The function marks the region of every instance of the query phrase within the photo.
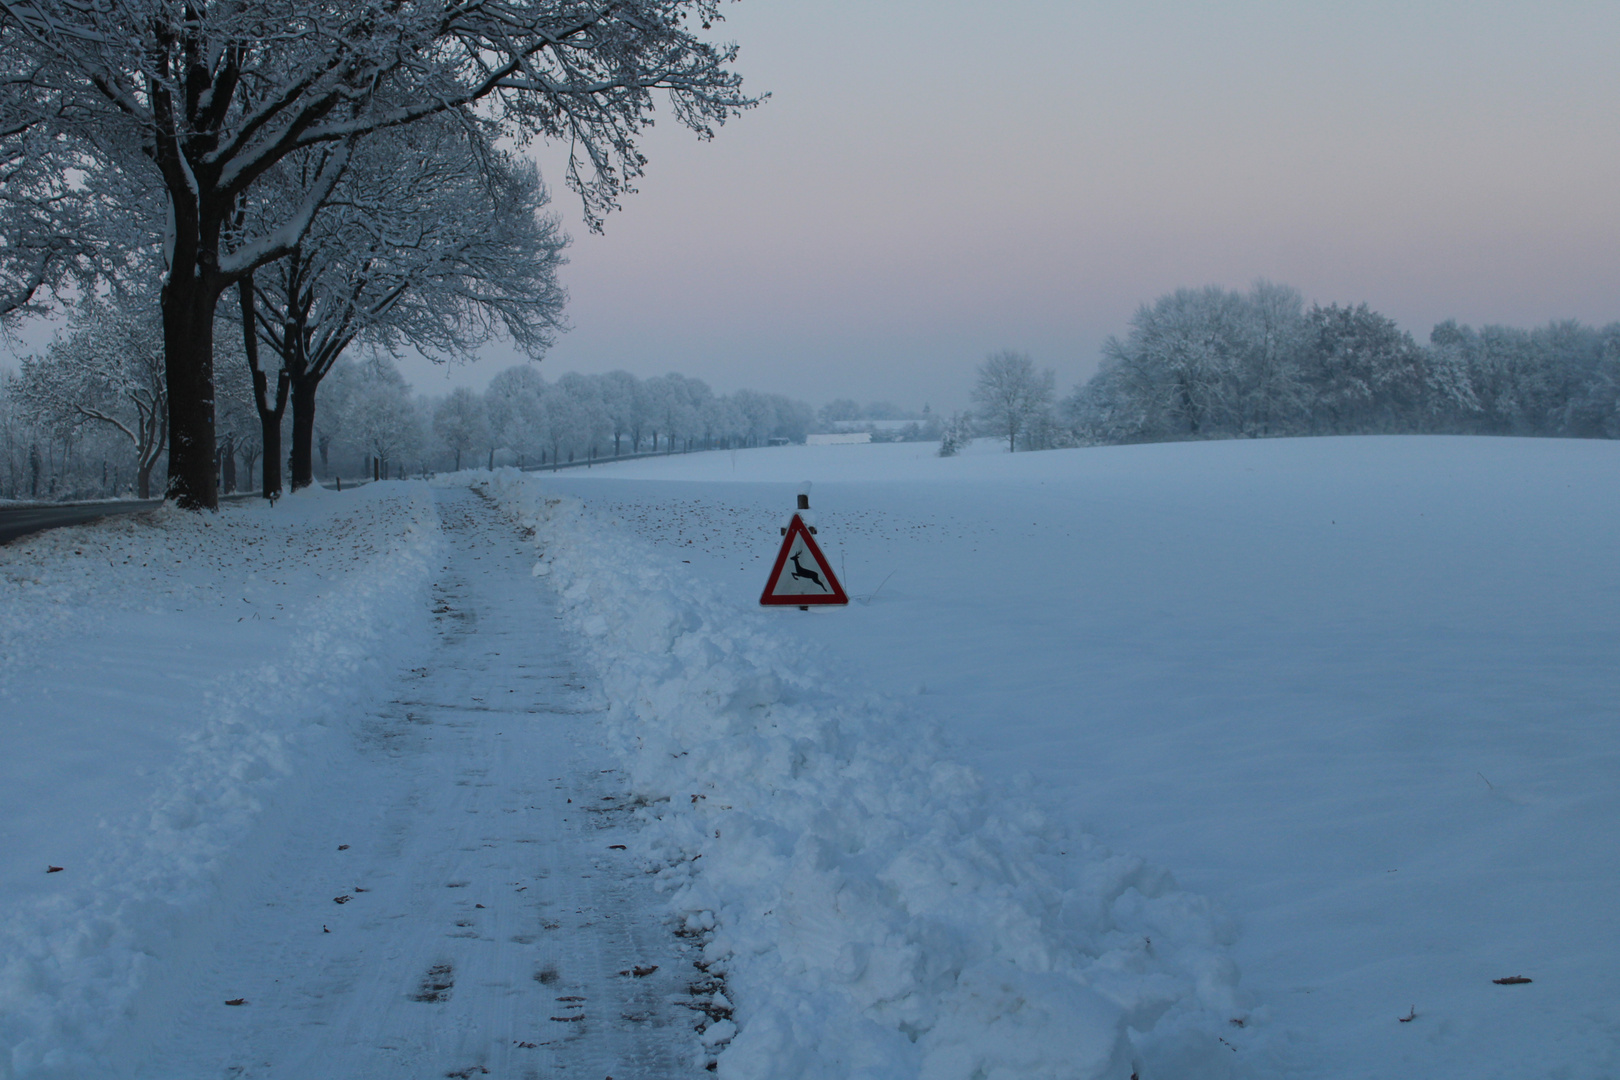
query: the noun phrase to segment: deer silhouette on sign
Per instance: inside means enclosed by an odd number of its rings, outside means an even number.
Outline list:
[[[809,579],[825,591],[830,591],[815,570],[805,568],[799,563],[800,555],[796,551],[789,557],[794,566],[794,571],[790,576],[795,579]]]

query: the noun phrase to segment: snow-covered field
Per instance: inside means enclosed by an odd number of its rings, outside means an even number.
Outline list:
[[[1610,1077],[1620,1075],[1620,676],[1620,445],[1598,442],[1429,437],[1287,440],[1120,447],[1008,456],[983,440],[968,455],[940,460],[922,445],[777,449],[630,463],[544,481],[546,489],[579,497],[596,520],[632,532],[739,612],[754,604],[798,482],[811,479],[821,543],[856,601],[846,611],[771,611],[770,633],[851,682],[909,702],[908,712],[943,729],[951,759],[971,764],[997,790],[1018,786],[1054,823],[1161,866],[1232,919],[1245,1027],[1228,1029],[1240,1074],[1257,1076]]]
[[[1619,562],[1620,448],[1610,443],[1444,438],[1366,438],[1184,444],[1005,455],[987,441],[950,460],[919,444],[782,448],[650,459],[554,475],[501,472],[306,496],[199,517],[165,511],[56,531],[0,550],[0,1077],[572,1075],[774,1077],[1612,1077],[1620,1074]],[[757,598],[799,483],[810,479],[820,542],[855,602],[844,610],[760,610]]]

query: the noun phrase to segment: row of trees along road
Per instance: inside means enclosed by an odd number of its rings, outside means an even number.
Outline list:
[[[571,372],[548,384],[532,367],[519,366],[497,374],[483,395],[459,388],[433,407],[432,428],[443,448],[453,455],[452,468],[461,468],[464,454],[479,453],[491,468],[502,449],[519,465],[542,464],[634,453],[766,445],[772,438],[803,442],[815,416],[808,404],[779,395],[746,390],[717,396],[705,382],[674,373],[642,381],[622,370],[592,377]]]
[[[293,397],[294,483],[300,482],[299,432],[313,429],[313,393],[337,356],[321,352],[329,343],[397,339],[455,351],[497,326],[533,352],[556,330],[562,297],[550,275],[561,256],[554,223],[531,223],[538,235],[523,238],[516,210],[507,221],[510,245],[535,244],[527,270],[481,277],[501,256],[445,248],[480,212],[544,202],[543,188],[497,147],[542,137],[570,144],[567,178],[594,229],[643,172],[637,140],[651,120],[654,91],[666,92],[676,120],[702,136],[754,104],[728,67],[736,53],[698,38],[719,19],[718,0],[623,0],[608,5],[561,0],[506,0],[498,4],[318,4],[305,0],[196,0],[183,4],[127,0],[0,0],[0,319],[56,305],[65,292],[145,279],[161,313],[167,410],[168,494],[188,508],[218,505],[214,340],[219,301],[235,289],[240,309],[265,429]],[[550,289],[526,306],[513,286],[525,277]],[[442,296],[413,304],[411,298],[436,286]],[[259,346],[282,362],[272,377]],[[299,393],[307,396],[306,424],[299,425]],[[319,271],[309,258],[342,266]]]
[[[437,471],[477,463],[530,465],[605,458],[622,454],[765,445],[772,440],[803,441],[815,418],[807,403],[748,389],[717,395],[703,381],[673,373],[644,381],[623,371],[591,376],[569,373],[549,382],[530,364],[497,373],[483,394],[464,388],[437,397],[415,394],[385,349],[363,348],[338,357],[325,371],[311,438],[314,470],[321,479]],[[119,305],[93,296],[77,306],[67,326],[43,356],[25,358],[18,376],[0,375],[0,498],[86,498],[151,491],[154,475],[161,483],[164,395],[160,314],[154,304]],[[291,418],[267,431],[238,335],[226,324],[221,332],[215,398],[222,493],[253,487],[255,476],[280,475],[273,450]]]

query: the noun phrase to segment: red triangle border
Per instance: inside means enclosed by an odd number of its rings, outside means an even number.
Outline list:
[[[850,600],[800,515],[795,513],[788,527],[778,554],[760,599],[760,605],[777,606],[847,605]],[[802,536],[808,551],[815,560],[830,586],[830,592],[821,594],[772,595],[786,566],[796,536]]]

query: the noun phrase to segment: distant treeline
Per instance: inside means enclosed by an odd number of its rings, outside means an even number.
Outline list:
[[[1053,442],[1116,443],[1207,438],[1380,433],[1453,433],[1620,438],[1620,322],[1599,329],[1570,320],[1530,330],[1490,325],[1477,330],[1449,320],[1435,327],[1426,346],[1366,305],[1306,307],[1296,289],[1261,281],[1244,294],[1215,287],[1179,290],[1137,310],[1126,338],[1107,341],[1100,370],[1058,406]]]
[[[421,458],[427,467],[461,466],[465,455],[482,455],[485,464],[495,464],[502,453],[517,464],[543,464],[632,453],[763,446],[775,439],[802,443],[815,418],[810,405],[781,395],[748,390],[716,395],[704,381],[673,373],[643,380],[621,370],[595,376],[567,373],[548,383],[533,366],[519,365],[498,373],[482,395],[461,388],[422,407],[431,436],[420,439],[420,448],[398,455],[401,459]],[[395,455],[373,443],[372,452],[389,460]]]
[[[407,476],[472,465],[538,465],[607,458],[623,454],[761,446],[776,441],[802,442],[816,420],[810,405],[776,394],[745,390],[718,395],[703,381],[673,373],[644,380],[622,371],[596,375],[565,373],[549,381],[531,364],[498,372],[483,393],[461,388],[433,397],[416,394],[387,353],[359,349],[357,360],[339,359],[322,382],[311,437],[316,477]],[[163,494],[168,409],[162,339],[155,305],[122,306],[97,301],[80,306],[63,334],[41,355],[24,358],[17,374],[0,371],[0,499],[67,499]],[[245,361],[228,333],[218,334],[214,408],[220,491],[252,490],[263,480],[265,444]]]

